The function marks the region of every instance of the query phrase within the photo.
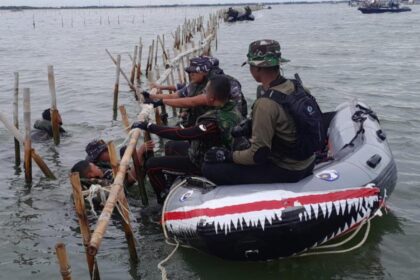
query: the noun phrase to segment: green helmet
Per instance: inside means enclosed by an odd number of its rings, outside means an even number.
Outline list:
[[[281,59],[281,50],[280,45],[277,41],[273,40],[259,40],[252,42],[249,46],[249,50],[247,56],[248,58],[246,62],[244,62],[242,66],[248,63],[248,64],[259,67],[271,67],[279,65],[284,62],[288,62],[288,59]]]

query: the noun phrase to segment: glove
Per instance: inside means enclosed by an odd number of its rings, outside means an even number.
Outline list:
[[[164,105],[162,100],[156,100],[158,101],[150,100],[151,99],[147,100],[143,103],[146,104],[152,104],[154,108],[161,106],[163,106]]]
[[[148,129],[150,125],[151,124],[145,121],[141,121],[143,122],[134,122],[132,126],[131,125],[131,129],[138,128],[142,130],[148,131]]]
[[[146,91],[142,91],[141,93],[144,97],[145,99],[149,99],[150,97],[150,93]]]
[[[217,147],[213,147],[205,153],[204,161],[208,163],[216,163],[229,162],[233,162],[232,152],[226,149],[226,148]]]

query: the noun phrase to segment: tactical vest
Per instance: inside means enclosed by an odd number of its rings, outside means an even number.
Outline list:
[[[295,90],[292,94],[287,94],[271,89],[261,95],[260,98],[268,98],[276,102],[284,108],[294,120],[296,128],[296,141],[293,143],[287,142],[275,136],[272,141],[272,151],[277,151],[282,153],[291,159],[298,160],[304,160],[309,158],[322,148],[324,141],[324,130],[323,126],[322,113],[314,97],[306,91],[300,82],[296,80],[289,80],[293,82]]]
[[[200,167],[204,158],[204,154],[213,146],[222,147],[232,150],[232,146],[234,140],[231,134],[232,129],[242,120],[242,116],[237,110],[233,102],[230,101],[219,109],[209,111],[198,118],[196,123],[197,125],[208,122],[215,122],[220,130],[220,134],[208,136],[196,140],[192,140],[190,146],[188,153],[190,159],[196,166]]]

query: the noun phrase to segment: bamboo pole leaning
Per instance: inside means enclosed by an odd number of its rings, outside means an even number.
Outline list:
[[[51,122],[53,134],[54,143],[55,145],[59,145],[60,144],[59,113],[57,109],[56,94],[55,79],[53,66],[52,65],[48,65],[48,76],[49,88],[51,96],[51,105],[50,109],[51,115]]]
[[[136,173],[136,177],[140,195],[142,202],[143,205],[146,206],[148,205],[148,199],[146,190],[145,186],[144,167],[144,162],[141,162],[136,152],[134,152],[132,157],[134,166]],[[121,105],[119,109],[120,109],[121,116],[122,118],[122,122],[126,132],[128,132],[130,128],[130,125],[127,113],[126,112],[125,106]]]
[[[14,89],[13,110],[13,115],[14,125],[18,130],[19,126],[19,119],[18,117],[19,113],[18,106],[19,88],[19,73],[15,71],[14,75],[15,79],[14,84]],[[15,165],[18,166],[21,164],[20,151],[20,145],[19,141],[15,136],[14,140],[15,158]]]
[[[116,64],[116,78],[114,86],[113,97],[113,120],[116,120],[117,118],[118,97],[119,93],[119,87],[121,68],[121,55],[117,55]]]
[[[119,195],[117,203],[121,206],[119,212],[122,217],[123,228],[125,233],[125,235],[128,245],[130,257],[133,261],[138,261],[138,256],[137,254],[135,240],[132,228],[130,224],[130,220],[129,205],[125,195],[124,191],[121,191]],[[118,173],[118,168],[119,164],[114,143],[110,141],[107,146],[108,146],[108,152],[110,156],[110,161],[113,171],[113,176],[115,179]],[[133,155],[137,153],[134,149]]]
[[[112,213],[115,207],[120,194],[123,190],[124,186],[124,179],[129,166],[129,164],[132,154],[135,150],[137,142],[140,136],[140,129],[134,129],[131,134],[130,141],[124,154],[120,162],[120,166],[117,174],[111,188],[108,198],[100,216],[98,220],[96,228],[92,235],[89,246],[89,254],[96,255],[101,243],[107,228]]]
[[[59,243],[55,246],[58,262],[59,260],[60,272],[63,280],[70,280],[72,279],[71,274],[71,268],[69,264],[68,259],[66,248],[64,244],[63,243]]]
[[[24,151],[24,162],[25,176],[25,180],[28,184],[32,183],[32,169],[31,142],[31,121],[30,96],[30,92],[29,88],[24,88],[23,91],[24,102],[23,100],[24,110],[23,109],[24,114],[25,134]]]
[[[95,256],[88,254],[88,247],[91,237],[91,233],[86,211],[83,194],[82,193],[82,188],[80,180],[79,173],[75,172],[70,174],[70,179],[73,191],[73,198],[77,215],[78,217],[83,243],[85,250],[86,257],[88,265],[88,269],[90,274],[91,279],[99,280],[100,278],[99,271],[96,260]]]
[[[9,132],[23,145],[25,145],[25,136],[21,135],[17,128],[10,122],[4,114],[0,112],[0,120],[4,125]],[[36,153],[35,149],[31,149],[31,156],[32,158],[39,167],[46,177],[53,179],[57,179],[56,178],[52,172],[48,167],[40,156]]]

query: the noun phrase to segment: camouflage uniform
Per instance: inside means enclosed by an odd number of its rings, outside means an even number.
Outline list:
[[[294,120],[285,108],[270,98],[258,98],[252,108],[252,127],[251,144],[249,148],[241,151],[235,151],[231,154],[217,149],[213,151],[223,153],[222,162],[217,164],[210,162],[203,165],[202,172],[205,177],[219,185],[246,184],[255,183],[259,184],[283,182],[296,182],[311,174],[314,164],[314,155],[304,160],[298,160],[291,158],[282,150],[273,145],[273,139],[278,138],[285,143],[293,145],[297,140],[296,126]],[[279,66],[282,62],[280,44],[273,40],[258,40],[249,45],[248,59],[243,65],[248,64],[255,67],[264,68]],[[284,78],[280,75],[270,83],[268,90],[277,91],[287,95],[295,93],[295,87],[293,82]],[[264,89],[258,88],[259,95],[264,94]]]
[[[189,156],[192,162],[197,166],[201,166],[205,154],[211,147],[215,146],[222,147],[232,150],[233,142],[234,140],[231,134],[232,129],[242,120],[242,116],[236,108],[235,102],[230,101],[222,107],[214,110],[209,111],[197,119],[197,125],[208,122],[216,122],[221,134],[213,137],[207,137],[191,141],[191,144],[189,150]]]

